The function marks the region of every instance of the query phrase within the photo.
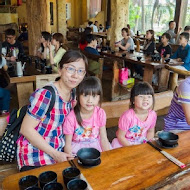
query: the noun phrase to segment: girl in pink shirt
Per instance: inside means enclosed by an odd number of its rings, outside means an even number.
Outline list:
[[[112,143],[112,147],[115,148],[126,146],[134,145],[143,143],[143,141],[151,140],[154,136],[154,130],[156,122],[157,117],[156,113],[152,109],[154,106],[154,93],[153,89],[151,85],[145,82],[140,82],[135,84],[131,91],[130,104],[130,109],[124,112],[122,116],[120,117],[119,121],[118,130],[116,134],[117,138],[113,139]]]
[[[110,145],[107,138],[106,127],[106,116],[105,111],[97,106],[101,104],[102,96],[102,89],[101,84],[98,78],[94,77],[86,77],[77,88],[77,104],[74,109],[70,112],[66,118],[63,126],[63,130],[66,138],[66,143],[64,148],[64,152],[76,154],[79,149],[87,147],[92,147],[97,149],[102,152],[110,149]]]

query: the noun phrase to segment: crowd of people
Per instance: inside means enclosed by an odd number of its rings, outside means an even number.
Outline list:
[[[40,60],[45,60],[47,65],[51,66],[55,72],[59,73],[60,77],[54,82],[48,84],[54,89],[55,95],[55,103],[52,110],[47,113],[52,97],[52,93],[48,90],[43,88],[35,90],[30,97],[27,113],[21,125],[20,136],[17,142],[17,160],[20,171],[23,171],[46,165],[57,163],[73,159],[79,149],[86,147],[93,147],[97,149],[101,152],[125,146],[130,146],[146,142],[154,138],[157,116],[154,110],[155,99],[154,98],[154,91],[151,85],[145,82],[139,82],[134,85],[131,91],[130,98],[130,109],[125,111],[120,117],[116,134],[116,138],[111,143],[108,141],[106,129],[106,113],[101,107],[103,93],[100,79],[93,76],[87,77],[88,67],[88,61],[85,55],[79,51],[73,50],[66,51],[63,47],[64,38],[61,33],[56,33],[52,35],[44,30],[36,43],[35,54]],[[162,34],[161,39],[161,44],[157,50],[162,58],[170,58],[185,62],[177,68],[185,70],[190,70],[190,52],[189,39],[190,27],[186,26],[184,31],[179,35],[174,33],[175,25],[175,21],[169,22],[169,30]],[[178,132],[190,129],[189,105],[190,99],[189,91],[190,87],[190,77],[186,78],[175,91],[168,115],[165,118],[165,131],[169,131]],[[16,38],[14,30],[8,29],[6,32],[6,41],[2,43],[2,51],[0,59],[0,69],[7,70],[6,61],[16,61],[16,56],[7,54],[13,49],[17,48],[17,55],[24,53],[20,42]],[[79,42],[79,48],[83,51],[93,54],[99,55],[97,49],[97,40],[91,32],[98,32],[98,22],[93,23],[89,22]],[[122,51],[127,51],[134,50],[134,34],[129,26],[121,30],[123,39],[114,45]],[[156,45],[153,30],[147,30],[143,48],[143,52],[147,54],[154,54]],[[9,112],[10,92],[6,89],[0,88],[0,107],[1,111]],[[177,51],[172,56],[171,44],[176,38],[180,45]]]

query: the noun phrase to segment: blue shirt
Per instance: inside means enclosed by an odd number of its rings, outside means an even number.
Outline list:
[[[100,55],[98,51],[94,48],[88,46],[86,47],[85,47],[84,51],[85,51],[91,54]]]
[[[188,70],[190,70],[190,45],[187,44],[183,50],[183,48],[181,45],[177,50],[171,57],[173,59],[181,58],[184,63],[182,66],[186,68]]]

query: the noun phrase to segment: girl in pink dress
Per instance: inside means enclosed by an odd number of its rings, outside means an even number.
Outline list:
[[[157,117],[156,112],[152,110],[154,106],[154,92],[152,86],[145,82],[140,82],[135,84],[131,91],[130,104],[130,109],[124,112],[121,117],[120,117],[118,126],[118,130],[116,133],[117,138],[113,139],[112,143],[112,147],[115,148],[126,146],[134,145],[143,143],[145,141],[152,139],[154,136],[154,130],[156,122]]]
[[[66,143],[64,148],[64,152],[69,153],[76,154],[80,148],[90,147],[95,148],[100,151],[105,151],[110,149],[110,145],[107,138],[106,127],[106,116],[105,111],[98,106],[101,102],[102,98],[102,89],[101,84],[98,78],[94,77],[86,77],[77,88],[77,104],[73,110],[67,116],[63,126],[63,130],[66,138]]]

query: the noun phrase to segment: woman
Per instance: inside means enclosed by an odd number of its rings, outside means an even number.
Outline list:
[[[17,158],[19,169],[22,171],[41,166],[46,165],[53,164],[57,162],[62,162],[73,158],[73,156],[69,154],[62,152],[62,150],[65,144],[63,136],[63,131],[62,127],[65,117],[71,110],[74,105],[75,101],[75,90],[74,90],[83,79],[86,73],[87,67],[87,59],[84,55],[77,51],[69,51],[64,54],[61,60],[59,65],[59,69],[60,79],[50,85],[54,88],[56,97],[55,100],[55,104],[53,108],[49,114],[45,115],[49,106],[51,98],[51,92],[45,89],[38,89],[31,95],[27,113],[24,119],[20,129],[21,136],[17,142]]]
[[[153,30],[149,30],[147,31],[146,32],[146,38],[143,49],[143,52],[149,54],[154,54],[155,47],[155,43],[154,32]]]
[[[58,72],[58,65],[60,61],[64,54],[65,54],[66,50],[62,47],[64,39],[63,35],[60,33],[55,33],[54,35],[53,33],[52,39],[50,44],[50,42],[48,43],[49,53],[50,63],[53,67],[53,71],[56,72]],[[55,47],[53,51],[51,44],[52,45]]]
[[[122,32],[123,39],[119,42],[118,43],[116,42],[115,46],[118,47],[119,47],[119,49],[126,51],[134,50],[134,42],[132,38],[130,36],[130,30],[128,28],[124,28],[123,27]]]
[[[81,38],[79,44],[80,51],[81,49],[83,51],[87,45],[88,44],[86,40],[86,36],[90,34],[92,34],[92,28],[88,27],[86,27],[84,32],[82,33]]]
[[[190,130],[190,88],[190,77],[188,77],[179,85],[174,93],[173,98],[171,102],[171,104],[168,115],[165,118],[165,126],[164,130],[166,131],[170,131],[176,133],[186,130]]]

